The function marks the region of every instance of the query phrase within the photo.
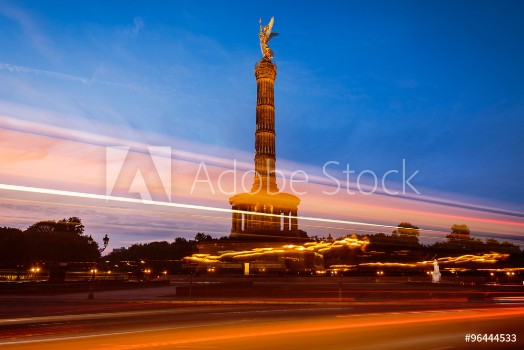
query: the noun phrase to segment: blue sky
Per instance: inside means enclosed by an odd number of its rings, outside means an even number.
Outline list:
[[[252,68],[260,57],[258,42],[258,19],[275,16],[274,30],[281,34],[271,41],[278,73],[275,89],[276,101],[277,154],[279,159],[320,167],[327,161],[334,160],[360,171],[369,169],[379,173],[398,168],[404,158],[410,168],[420,170],[414,182],[423,188],[466,196],[522,213],[524,209],[524,187],[521,182],[524,171],[524,117],[524,23],[524,4],[520,1],[274,1],[254,2],[224,1],[1,1],[0,6],[0,90],[1,114],[31,121],[54,124],[45,114],[22,113],[20,106],[65,116],[57,126],[101,134],[109,134],[97,122],[134,132],[127,137],[146,142],[145,135],[149,132],[208,145],[209,154],[218,146],[250,153],[253,148],[256,86]]]

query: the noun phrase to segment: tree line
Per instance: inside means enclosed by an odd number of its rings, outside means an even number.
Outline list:
[[[79,217],[71,217],[67,219],[40,221],[30,226],[25,230],[9,227],[0,227],[0,262],[17,264],[26,263],[32,263],[41,261],[50,262],[94,261],[100,258],[100,254],[97,243],[93,241],[91,237],[84,234],[84,226]]]
[[[39,221],[24,230],[8,227],[0,227],[0,263],[25,264],[40,262],[65,262],[96,261],[100,259],[100,251],[97,243],[84,233],[85,228],[79,217],[71,217],[67,219]],[[507,242],[500,242],[491,238],[484,241],[473,237],[468,226],[464,224],[453,224],[445,241],[439,241],[431,245],[423,245],[419,243],[420,228],[408,222],[402,222],[389,234],[382,233],[362,235],[347,235],[369,240],[367,251],[380,252],[384,260],[397,261],[431,258],[433,256],[443,256],[494,252],[516,254],[522,252],[518,246]],[[126,249],[114,251],[107,256],[107,260],[115,261],[162,260],[178,260],[198,252],[197,243],[202,242],[226,241],[229,237],[214,238],[210,235],[198,231],[193,240],[178,237],[171,242],[161,241],[132,245]],[[324,255],[327,264],[354,263],[364,255],[357,255],[348,249],[332,250]],[[314,236],[310,240],[331,240],[331,234],[327,239]]]

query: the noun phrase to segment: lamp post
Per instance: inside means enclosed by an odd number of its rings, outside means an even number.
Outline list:
[[[151,272],[151,269],[147,268],[149,269],[145,269],[144,271],[145,279],[147,281],[149,281],[149,277]]]
[[[38,267],[34,267],[30,269],[31,273],[30,278],[30,280],[36,280],[38,279],[38,275],[40,271],[40,268]]]
[[[97,269],[93,268],[91,270],[91,276],[89,284],[89,292],[87,298],[88,299],[94,299],[93,291],[94,287],[94,282]],[[108,245],[109,241],[109,238],[107,233],[103,239],[103,246],[102,248],[98,248],[98,252],[101,253],[105,250]],[[88,242],[89,244],[93,244],[94,242],[93,238],[90,235],[88,238]]]

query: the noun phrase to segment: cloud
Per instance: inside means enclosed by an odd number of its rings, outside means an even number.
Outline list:
[[[40,24],[27,12],[11,4],[7,4],[4,2],[0,8],[0,14],[5,16],[16,22],[22,29],[22,30],[32,44],[33,48],[41,54],[49,59],[55,60],[57,56],[56,50],[54,49],[52,41],[50,37],[46,35]]]
[[[0,63],[0,69],[5,70],[12,72],[19,73],[25,73],[37,75],[55,79],[78,82],[86,84],[94,82],[91,79],[52,71],[37,69],[29,67],[23,66],[14,65],[6,63]]]
[[[132,32],[134,36],[137,36],[141,30],[144,26],[144,22],[142,18],[140,17],[135,17],[133,20]]]
[[[89,78],[57,72],[53,71],[45,70],[24,66],[15,65],[7,63],[0,63],[0,70],[3,70],[15,73],[30,74],[46,77],[47,78],[76,82],[89,85],[94,83],[112,86],[121,87],[135,91],[143,90],[144,88],[138,85],[134,84],[114,82],[113,81],[99,80],[95,78]]]

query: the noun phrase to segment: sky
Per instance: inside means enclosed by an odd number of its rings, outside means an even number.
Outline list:
[[[348,233],[391,232],[401,220],[421,226],[424,243],[444,239],[453,223],[467,223],[476,237],[493,237],[523,245],[524,221],[524,186],[520,183],[524,172],[524,84],[524,23],[524,4],[519,1],[301,1],[240,2],[236,1],[0,1],[0,226],[27,227],[36,221],[81,216],[88,233],[99,239],[108,232],[111,248],[181,236],[191,238],[199,231],[219,237],[230,233],[229,196],[249,187],[253,165],[256,89],[253,66],[261,57],[258,35],[260,17],[266,23],[275,16],[274,31],[280,34],[270,41],[278,71],[275,87],[277,149],[277,167],[288,181],[279,180],[281,191],[300,192],[299,225],[311,234],[340,236]],[[122,202],[54,193],[35,193],[34,188],[152,200],[157,203]],[[305,181],[291,188],[288,180],[294,174]],[[236,165],[239,177],[226,172]],[[346,187],[366,192],[351,195]],[[345,174],[348,165],[356,173]],[[384,187],[380,181],[389,172]],[[373,191],[375,173],[378,189]]]

